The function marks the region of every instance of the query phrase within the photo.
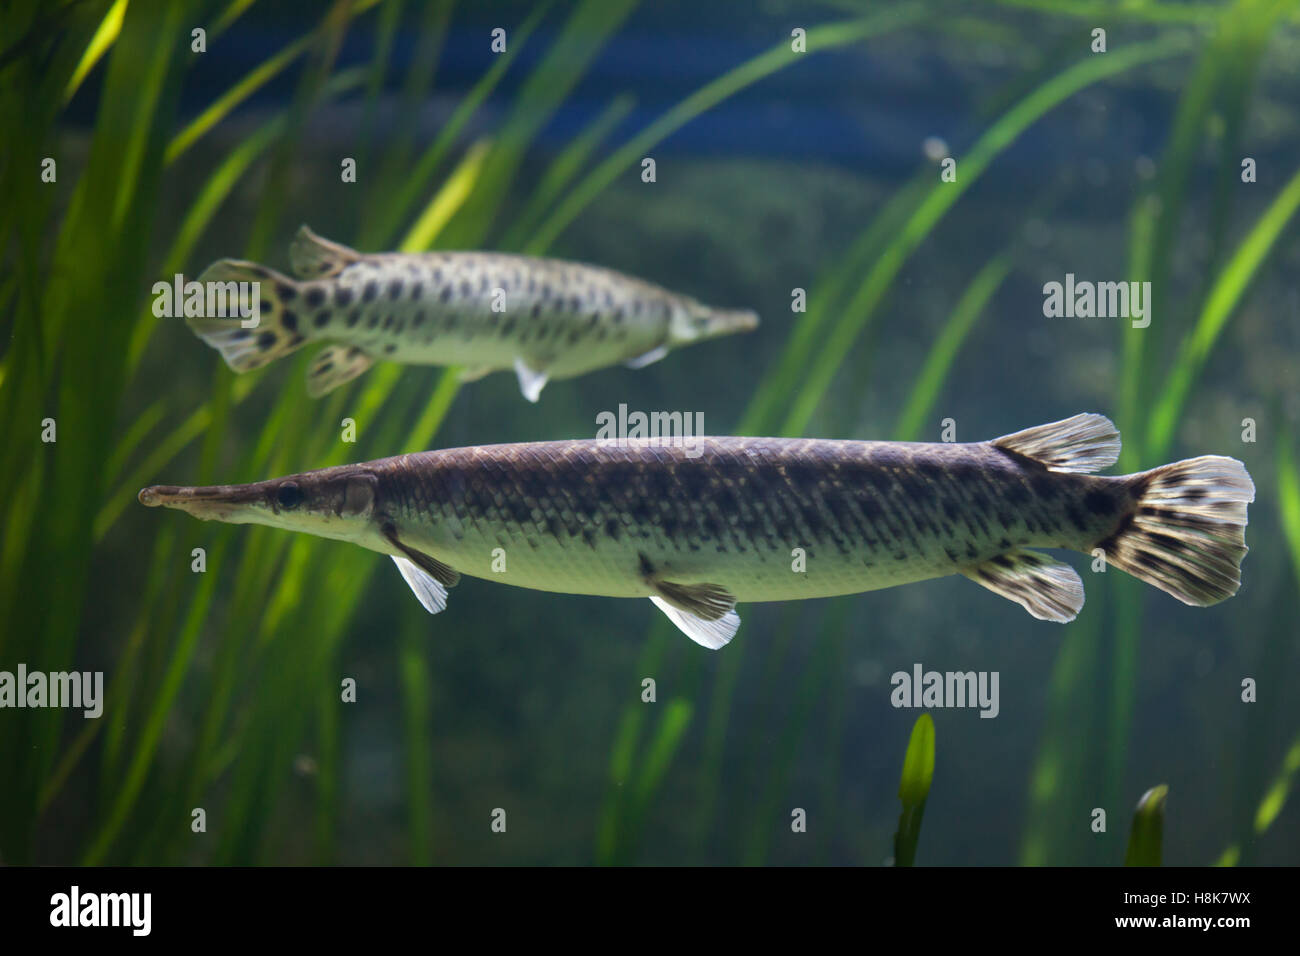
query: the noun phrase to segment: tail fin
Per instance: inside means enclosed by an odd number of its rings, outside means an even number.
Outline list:
[[[1166,465],[1133,477],[1142,493],[1134,511],[1115,534],[1100,544],[1112,564],[1192,606],[1210,606],[1235,595],[1240,585],[1240,565],[1248,549],[1244,542],[1248,503],[1255,499],[1255,487],[1243,464],[1233,458],[1205,456]]]
[[[253,263],[240,260],[222,259],[209,266],[197,279],[206,290],[209,282],[227,284],[222,301],[231,302],[239,287],[232,283],[255,283],[258,306],[258,321],[255,327],[246,327],[234,308],[223,309],[231,317],[203,316],[186,316],[187,323],[197,336],[221,353],[229,367],[236,372],[246,372],[290,353],[305,343],[305,337],[299,333],[297,316],[286,304],[297,295],[297,283],[274,271]]]

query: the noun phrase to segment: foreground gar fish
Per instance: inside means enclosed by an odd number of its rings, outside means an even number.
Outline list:
[[[1021,605],[1037,619],[1071,621],[1085,602],[1082,582],[1071,566],[1032,548],[1102,549],[1108,562],[1194,606],[1210,606],[1237,593],[1252,482],[1241,462],[1218,456],[1201,457],[1122,477],[1092,475],[1117,461],[1120,435],[1103,415],[1085,414],[978,444],[934,444],[724,437],[703,439],[692,448],[643,442],[631,447],[586,440],[484,446],[419,453],[237,486],[145,488],[138,497],[145,505],[174,507],[200,518],[269,525],[343,540],[392,556],[426,610],[440,612],[459,572],[543,591],[649,598],[695,641],[714,649],[729,641],[738,627],[737,601],[780,601],[862,592],[958,573]],[[793,571],[792,551],[803,548],[806,571]],[[494,559],[502,557],[506,571],[494,573]]]
[[[238,373],[260,367],[312,341],[332,342],[311,362],[306,386],[316,398],[362,374],[378,359],[411,364],[465,366],[462,378],[470,381],[497,370],[515,369],[523,396],[535,403],[548,379],[568,378],[623,362],[636,369],[664,357],[673,348],[758,326],[757,316],[751,311],[714,309],[687,297],[611,270],[575,263],[503,253],[459,252],[364,254],[317,236],[304,224],[290,246],[294,280],[253,262],[223,258],[204,271],[199,282],[258,282],[260,292],[259,325],[245,329],[238,318],[187,317],[188,325]]]

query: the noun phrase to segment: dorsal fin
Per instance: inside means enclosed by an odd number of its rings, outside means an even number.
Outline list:
[[[346,266],[361,259],[361,255],[351,248],[322,238],[304,224],[298,230],[290,246],[290,259],[292,270],[301,280],[336,276]]]
[[[1007,451],[1038,461],[1051,470],[1060,472],[1091,473],[1112,466],[1118,459],[1121,447],[1120,434],[1111,421],[1103,415],[1086,412],[1058,422],[1037,426],[995,439],[992,444]]]

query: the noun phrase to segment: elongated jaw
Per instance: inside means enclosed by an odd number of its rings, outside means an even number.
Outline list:
[[[263,492],[255,485],[212,486],[200,487],[156,485],[143,488],[137,496],[140,503],[149,507],[166,507],[183,511],[201,520],[218,520],[235,523],[243,523],[250,520],[249,507],[263,499]]]
[[[184,489],[177,486],[150,486],[141,490],[138,494],[138,499],[140,503],[148,507],[157,507],[171,504]]]

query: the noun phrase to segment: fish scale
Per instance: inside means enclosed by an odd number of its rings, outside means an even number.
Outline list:
[[[667,441],[589,439],[482,446],[417,453],[237,486],[144,488],[141,502],[176,507],[203,518],[266,524],[348,541],[392,556],[426,609],[442,611],[449,587],[463,574],[542,591],[651,599],[691,638],[708,647],[722,647],[740,625],[735,603],[806,599],[869,591],[954,574],[964,575],[1046,621],[1071,621],[1083,605],[1083,582],[1070,566],[1034,548],[1063,548],[1097,556],[1190,604],[1204,606],[1226,599],[1239,588],[1247,508],[1255,489],[1240,461],[1208,455],[1121,477],[1093,475],[1119,458],[1119,434],[1104,416],[1087,414],[983,442],[960,444],[728,437]]]

